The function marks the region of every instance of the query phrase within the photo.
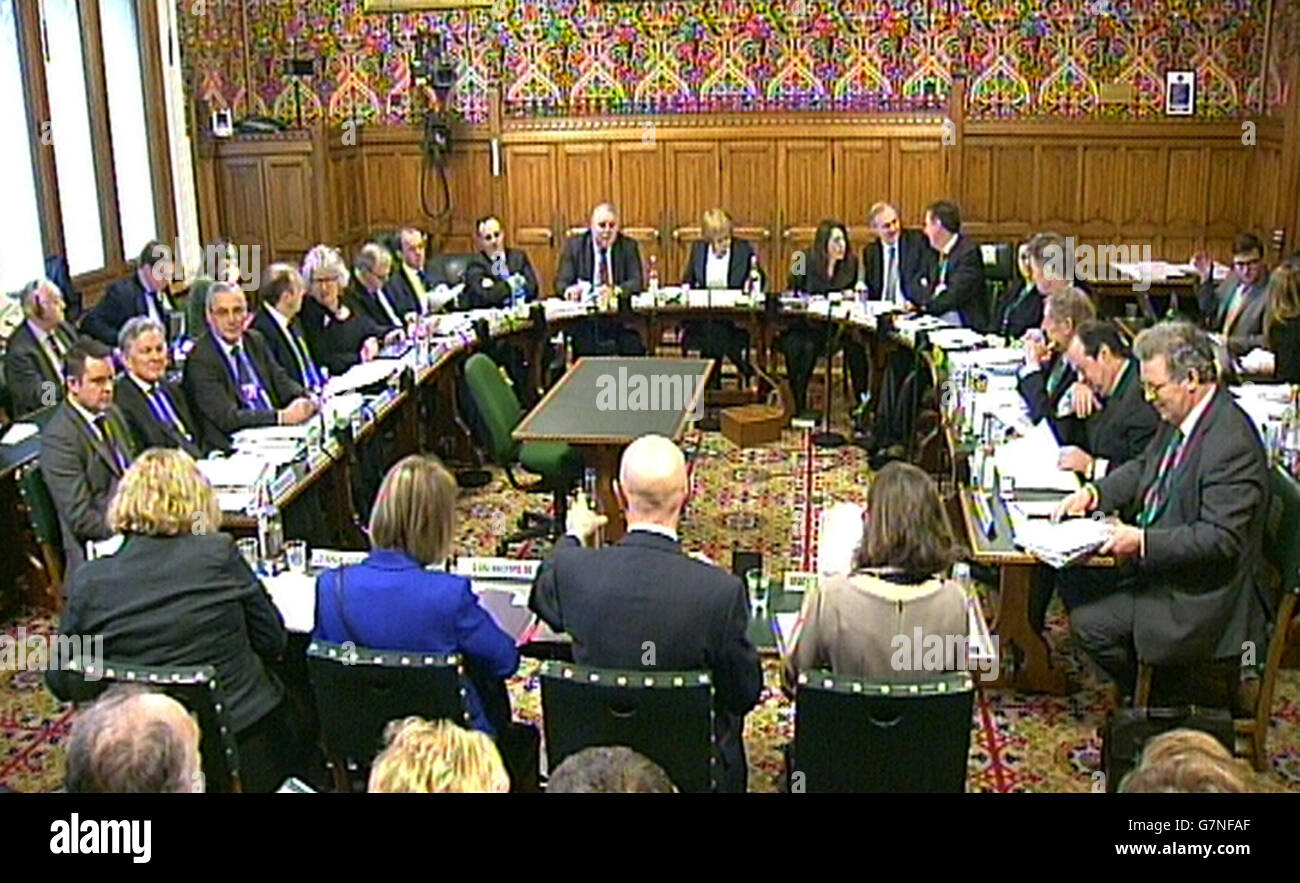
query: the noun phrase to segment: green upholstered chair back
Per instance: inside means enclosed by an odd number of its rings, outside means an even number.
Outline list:
[[[206,329],[206,296],[214,280],[207,277],[199,277],[191,284],[187,297],[185,308],[186,312],[187,334],[189,338],[198,338]]]
[[[18,475],[18,485],[29,514],[29,520],[37,541],[56,549],[61,546],[61,534],[57,511],[39,467],[34,463],[23,468]]]
[[[522,415],[522,409],[512,389],[501,376],[499,367],[491,358],[481,353],[476,353],[466,361],[464,370],[467,387],[488,434],[487,444],[490,456],[499,465],[506,465],[514,461],[519,445],[511,436]]]
[[[1283,593],[1296,587],[1300,582],[1300,484],[1280,466],[1274,466],[1271,475],[1271,498],[1264,545],[1265,560],[1276,570],[1278,580],[1273,585],[1270,600],[1270,616],[1276,609],[1277,603]]]

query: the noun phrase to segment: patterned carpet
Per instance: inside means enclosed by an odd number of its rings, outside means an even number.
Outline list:
[[[801,433],[790,431],[775,445],[740,450],[717,433],[693,434],[685,440],[694,449],[692,498],[681,530],[685,545],[729,567],[732,547],[761,551],[771,573],[806,568],[816,555],[814,530],[821,507],[840,500],[863,501],[870,471],[862,451],[851,447],[821,450],[812,447]],[[1062,609],[1055,607],[1049,612],[1050,640],[1057,660],[1080,686],[1072,696],[1056,697],[1022,694],[1002,689],[982,689],[977,693],[967,785],[971,791],[1088,792],[1100,763],[1099,728],[1109,707],[1106,694],[1070,642]],[[48,791],[62,784],[64,749],[72,713],[45,690],[38,672],[0,671],[0,784],[18,791]],[[780,746],[793,738],[792,708],[777,688],[776,660],[764,662],[766,687],[758,707],[747,716],[745,734],[752,791],[776,791],[781,768]],[[499,537],[525,508],[541,509],[543,497],[515,493],[499,472],[488,486],[462,497],[459,548],[465,553],[489,554]],[[1280,680],[1269,741],[1269,781],[1285,789],[1300,791],[1300,672],[1286,671]],[[509,686],[518,718],[540,722],[538,664],[527,659]],[[23,611],[0,626],[11,635],[21,626],[30,634],[53,629],[52,618]]]

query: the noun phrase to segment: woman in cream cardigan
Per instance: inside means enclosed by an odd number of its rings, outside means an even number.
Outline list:
[[[852,574],[831,576],[806,596],[784,667],[786,687],[792,690],[799,672],[825,668],[839,675],[878,680],[917,680],[935,676],[939,671],[919,670],[915,661],[924,657],[912,646],[919,626],[924,644],[931,634],[942,638],[945,648],[953,646],[947,635],[967,636],[966,600],[961,587],[944,576],[961,554],[933,479],[916,467],[894,461],[881,470],[870,486],[861,545]],[[945,670],[964,666],[964,660],[945,659]]]

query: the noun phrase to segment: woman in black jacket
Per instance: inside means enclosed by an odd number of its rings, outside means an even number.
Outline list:
[[[302,276],[308,283],[311,300],[304,300],[301,319],[308,346],[318,362],[326,367],[332,376],[339,376],[356,364],[373,359],[379,352],[385,330],[344,296],[349,275],[346,264],[336,250],[319,244],[307,254],[302,264]]]
[[[179,449],[150,448],[124,473],[108,511],[109,527],[125,537],[118,553],[86,563],[74,573],[59,628],[64,635],[103,635],[103,658],[116,662],[159,667],[213,666],[239,752],[243,790],[272,792],[299,763],[301,742],[285,701],[284,688],[268,666],[285,652],[287,637],[282,618],[262,584],[239,553],[231,536],[219,531],[221,514],[213,490],[189,456]],[[51,667],[46,682],[60,699],[75,695],[79,675]]]
[[[839,220],[824,220],[818,226],[811,249],[796,254],[787,286],[795,292],[817,295],[854,289],[858,274],[858,260],[850,248],[847,228]],[[830,325],[817,329],[805,320],[800,319],[791,324],[776,343],[785,358],[797,415],[807,411],[807,389],[818,360],[826,347]]]
[[[1289,383],[1300,383],[1300,260],[1290,259],[1274,269],[1270,277],[1267,291],[1266,336],[1269,347],[1274,353],[1275,361],[1273,374],[1276,380]]]

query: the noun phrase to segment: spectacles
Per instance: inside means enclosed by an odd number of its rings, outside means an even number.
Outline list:
[[[1142,386],[1144,397],[1147,401],[1154,401],[1158,396],[1161,390],[1167,386],[1175,382],[1171,379],[1157,384],[1153,384],[1146,381],[1142,381]]]
[[[1251,258],[1253,259],[1241,260],[1234,259],[1233,264],[1236,267],[1248,267],[1258,265],[1263,260],[1260,258]]]

